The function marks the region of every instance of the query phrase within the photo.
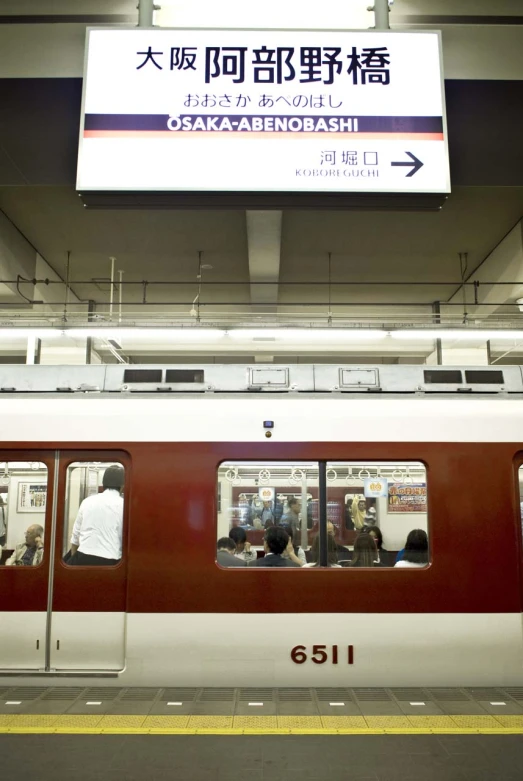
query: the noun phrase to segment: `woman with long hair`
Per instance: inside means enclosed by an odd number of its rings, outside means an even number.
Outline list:
[[[425,567],[428,563],[428,540],[427,533],[421,529],[414,529],[408,534],[402,559],[396,562],[395,567],[405,568],[408,567]]]
[[[327,533],[327,557],[328,567],[342,568],[337,562],[338,559],[336,542],[333,535]],[[311,547],[311,551],[312,561],[304,566],[310,568],[319,566],[320,550],[320,539],[318,533],[314,538]]]
[[[374,524],[366,528],[366,532],[374,539],[377,551],[376,563],[380,564],[383,566],[391,566],[390,561],[390,553],[383,548],[383,536],[380,528]]]
[[[376,544],[373,538],[370,534],[364,532],[359,534],[355,541],[352,559],[349,566],[352,567],[376,567],[381,565],[376,561],[377,557],[377,549]]]

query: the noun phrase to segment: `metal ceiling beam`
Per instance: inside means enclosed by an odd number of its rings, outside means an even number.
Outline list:
[[[246,215],[249,267],[251,285],[250,290],[251,303],[265,312],[276,311],[278,300],[278,288],[280,268],[282,217],[282,211],[251,211],[247,210]],[[265,284],[255,284],[261,282]]]
[[[466,282],[475,286],[474,293],[461,285],[443,306],[454,305],[461,303],[469,316],[484,314],[487,310],[489,315],[493,315],[504,308],[510,308],[523,294],[523,282],[512,282],[512,280],[523,279],[523,220],[519,220],[475,270],[466,277]]]

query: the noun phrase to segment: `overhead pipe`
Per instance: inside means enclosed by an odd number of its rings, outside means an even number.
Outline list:
[[[109,319],[112,320],[113,311],[114,283],[114,270],[115,262],[116,258],[112,256],[110,258],[111,263],[110,282],[110,294],[109,315]]]
[[[336,286],[448,286],[459,286],[457,293],[462,286],[469,286],[477,288],[481,285],[486,286],[513,286],[522,284],[522,280],[512,281],[474,281],[459,283],[455,281],[413,281],[409,280],[399,281],[377,281],[373,280],[363,281],[348,281],[336,280]],[[194,280],[157,280],[151,281],[144,280],[140,281],[126,281],[123,285],[138,285],[142,286],[159,285],[194,286]],[[0,284],[42,284],[51,285],[55,284],[64,285],[64,281],[47,279],[25,278],[20,275],[16,280],[6,280],[0,279]],[[202,281],[201,286],[263,285],[274,285],[274,282],[268,281],[247,282],[234,280],[228,281]],[[302,286],[325,287],[329,286],[329,281],[320,280],[301,281],[297,280],[289,282],[278,282],[279,286],[289,286],[293,287]],[[83,285],[96,285],[92,278],[85,280],[77,280],[74,284]],[[204,263],[203,270],[208,267]]]
[[[122,318],[122,284],[123,270],[119,270],[118,272],[119,276],[119,285],[118,289],[119,295],[119,321],[121,324]]]

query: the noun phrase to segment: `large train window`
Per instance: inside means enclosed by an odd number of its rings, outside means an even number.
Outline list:
[[[306,551],[310,546],[310,536],[317,514],[318,492],[318,462],[227,462],[222,464],[218,471],[217,563],[221,566],[281,566],[292,566],[299,567],[307,564]],[[281,528],[290,539],[284,550],[280,550],[286,538],[281,533]],[[265,558],[268,553],[277,558]]]
[[[222,567],[273,566],[320,568],[396,567],[400,568],[423,567],[429,563],[426,469],[421,462],[225,462],[218,469],[217,564]]]
[[[357,567],[380,566],[405,568],[425,566],[429,562],[426,470],[424,464],[417,462],[392,463],[388,462],[327,462],[326,469],[328,530],[335,535],[338,562],[343,566]],[[342,546],[348,550],[346,561],[341,560],[344,553]]]
[[[63,550],[65,564],[78,566],[101,566],[116,565],[122,557],[123,516],[125,471],[121,463],[111,462],[74,462],[69,465],[67,471]]]
[[[42,563],[45,553],[45,522],[47,499],[48,473],[46,465],[39,462],[8,461],[0,463],[0,552],[3,563],[8,566],[37,566]]]

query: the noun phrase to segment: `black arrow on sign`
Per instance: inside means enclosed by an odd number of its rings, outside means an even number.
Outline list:
[[[391,162],[391,166],[413,166],[412,170],[406,174],[406,178],[411,177],[424,165],[415,155],[407,151],[406,150],[406,154],[411,158],[411,161],[397,162]]]

